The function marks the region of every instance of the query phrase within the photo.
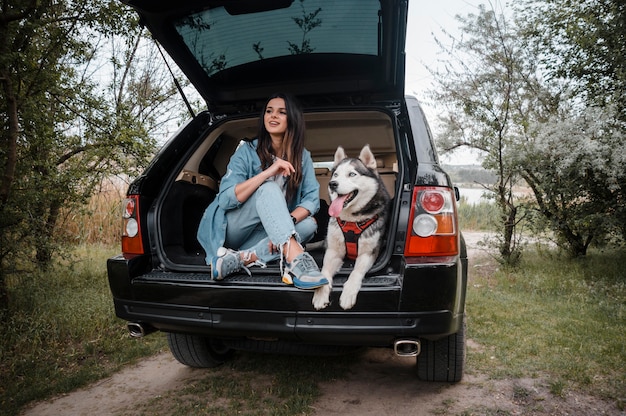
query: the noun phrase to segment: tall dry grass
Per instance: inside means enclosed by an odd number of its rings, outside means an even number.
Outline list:
[[[65,242],[77,244],[99,244],[107,246],[119,244],[121,237],[121,226],[122,202],[125,196],[129,181],[118,177],[110,177],[104,179],[86,205],[79,209],[64,212],[62,224],[59,228],[59,232]]]

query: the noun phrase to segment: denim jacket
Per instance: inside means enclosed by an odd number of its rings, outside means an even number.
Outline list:
[[[230,160],[225,174],[221,180],[219,192],[214,200],[207,208],[200,222],[197,234],[198,240],[206,252],[206,263],[210,264],[219,247],[223,246],[225,239],[227,223],[226,212],[242,205],[235,196],[235,186],[240,183],[262,172],[260,159],[256,151],[258,139],[248,142],[244,142],[237,149]],[[302,156],[302,181],[294,197],[288,207],[290,212],[299,206],[308,210],[312,215],[316,214],[320,207],[319,194],[319,184],[316,178],[312,159],[309,151],[305,149]]]

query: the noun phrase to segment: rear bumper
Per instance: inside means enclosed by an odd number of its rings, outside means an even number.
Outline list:
[[[336,278],[331,297],[331,306],[321,311],[316,311],[312,305],[313,292],[300,290],[281,284],[279,277],[268,275],[264,281],[251,282],[247,280],[214,282],[208,281],[202,275],[145,271],[145,258],[127,259],[116,257],[108,261],[109,280],[114,299],[116,316],[131,322],[142,322],[162,331],[188,333],[227,338],[257,338],[282,340],[309,344],[330,345],[388,346],[398,339],[423,338],[435,339],[457,332],[460,327],[464,312],[466,277],[466,264],[460,259],[452,264],[402,265],[403,275],[370,276],[365,279],[354,308],[345,312],[338,305],[344,279]]]
[[[309,344],[334,345],[391,346],[395,340],[407,338],[436,338],[457,332],[463,316],[455,316],[451,311],[370,313],[366,312],[333,312],[250,310],[237,310],[190,307],[122,301],[115,299],[115,307],[117,316],[128,321],[148,323],[155,328],[167,332],[180,332],[198,334],[215,337],[236,338],[240,337],[282,340]]]

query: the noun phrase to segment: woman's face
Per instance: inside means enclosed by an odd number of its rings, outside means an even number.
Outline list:
[[[287,129],[287,115],[284,98],[273,98],[267,104],[264,115],[264,122],[265,128],[270,135],[284,135]]]

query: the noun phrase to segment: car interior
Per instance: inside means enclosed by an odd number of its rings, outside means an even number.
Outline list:
[[[197,228],[205,209],[213,200],[218,192],[220,179],[225,172],[230,158],[243,139],[256,137],[258,117],[224,121],[210,131],[177,174],[160,207],[159,220],[161,243],[165,256],[174,264],[205,265],[205,253],[196,238]],[[321,112],[305,113],[306,127],[306,139],[305,146],[312,154],[316,176],[320,185],[320,210],[316,217],[318,221],[318,232],[313,241],[306,246],[320,264],[323,257],[323,243],[327,229],[329,197],[327,189],[336,149],[341,144],[349,157],[358,157],[362,147],[368,144],[376,157],[377,169],[392,199],[396,192],[396,182],[398,171],[394,125],[389,114],[374,110],[359,111]]]

